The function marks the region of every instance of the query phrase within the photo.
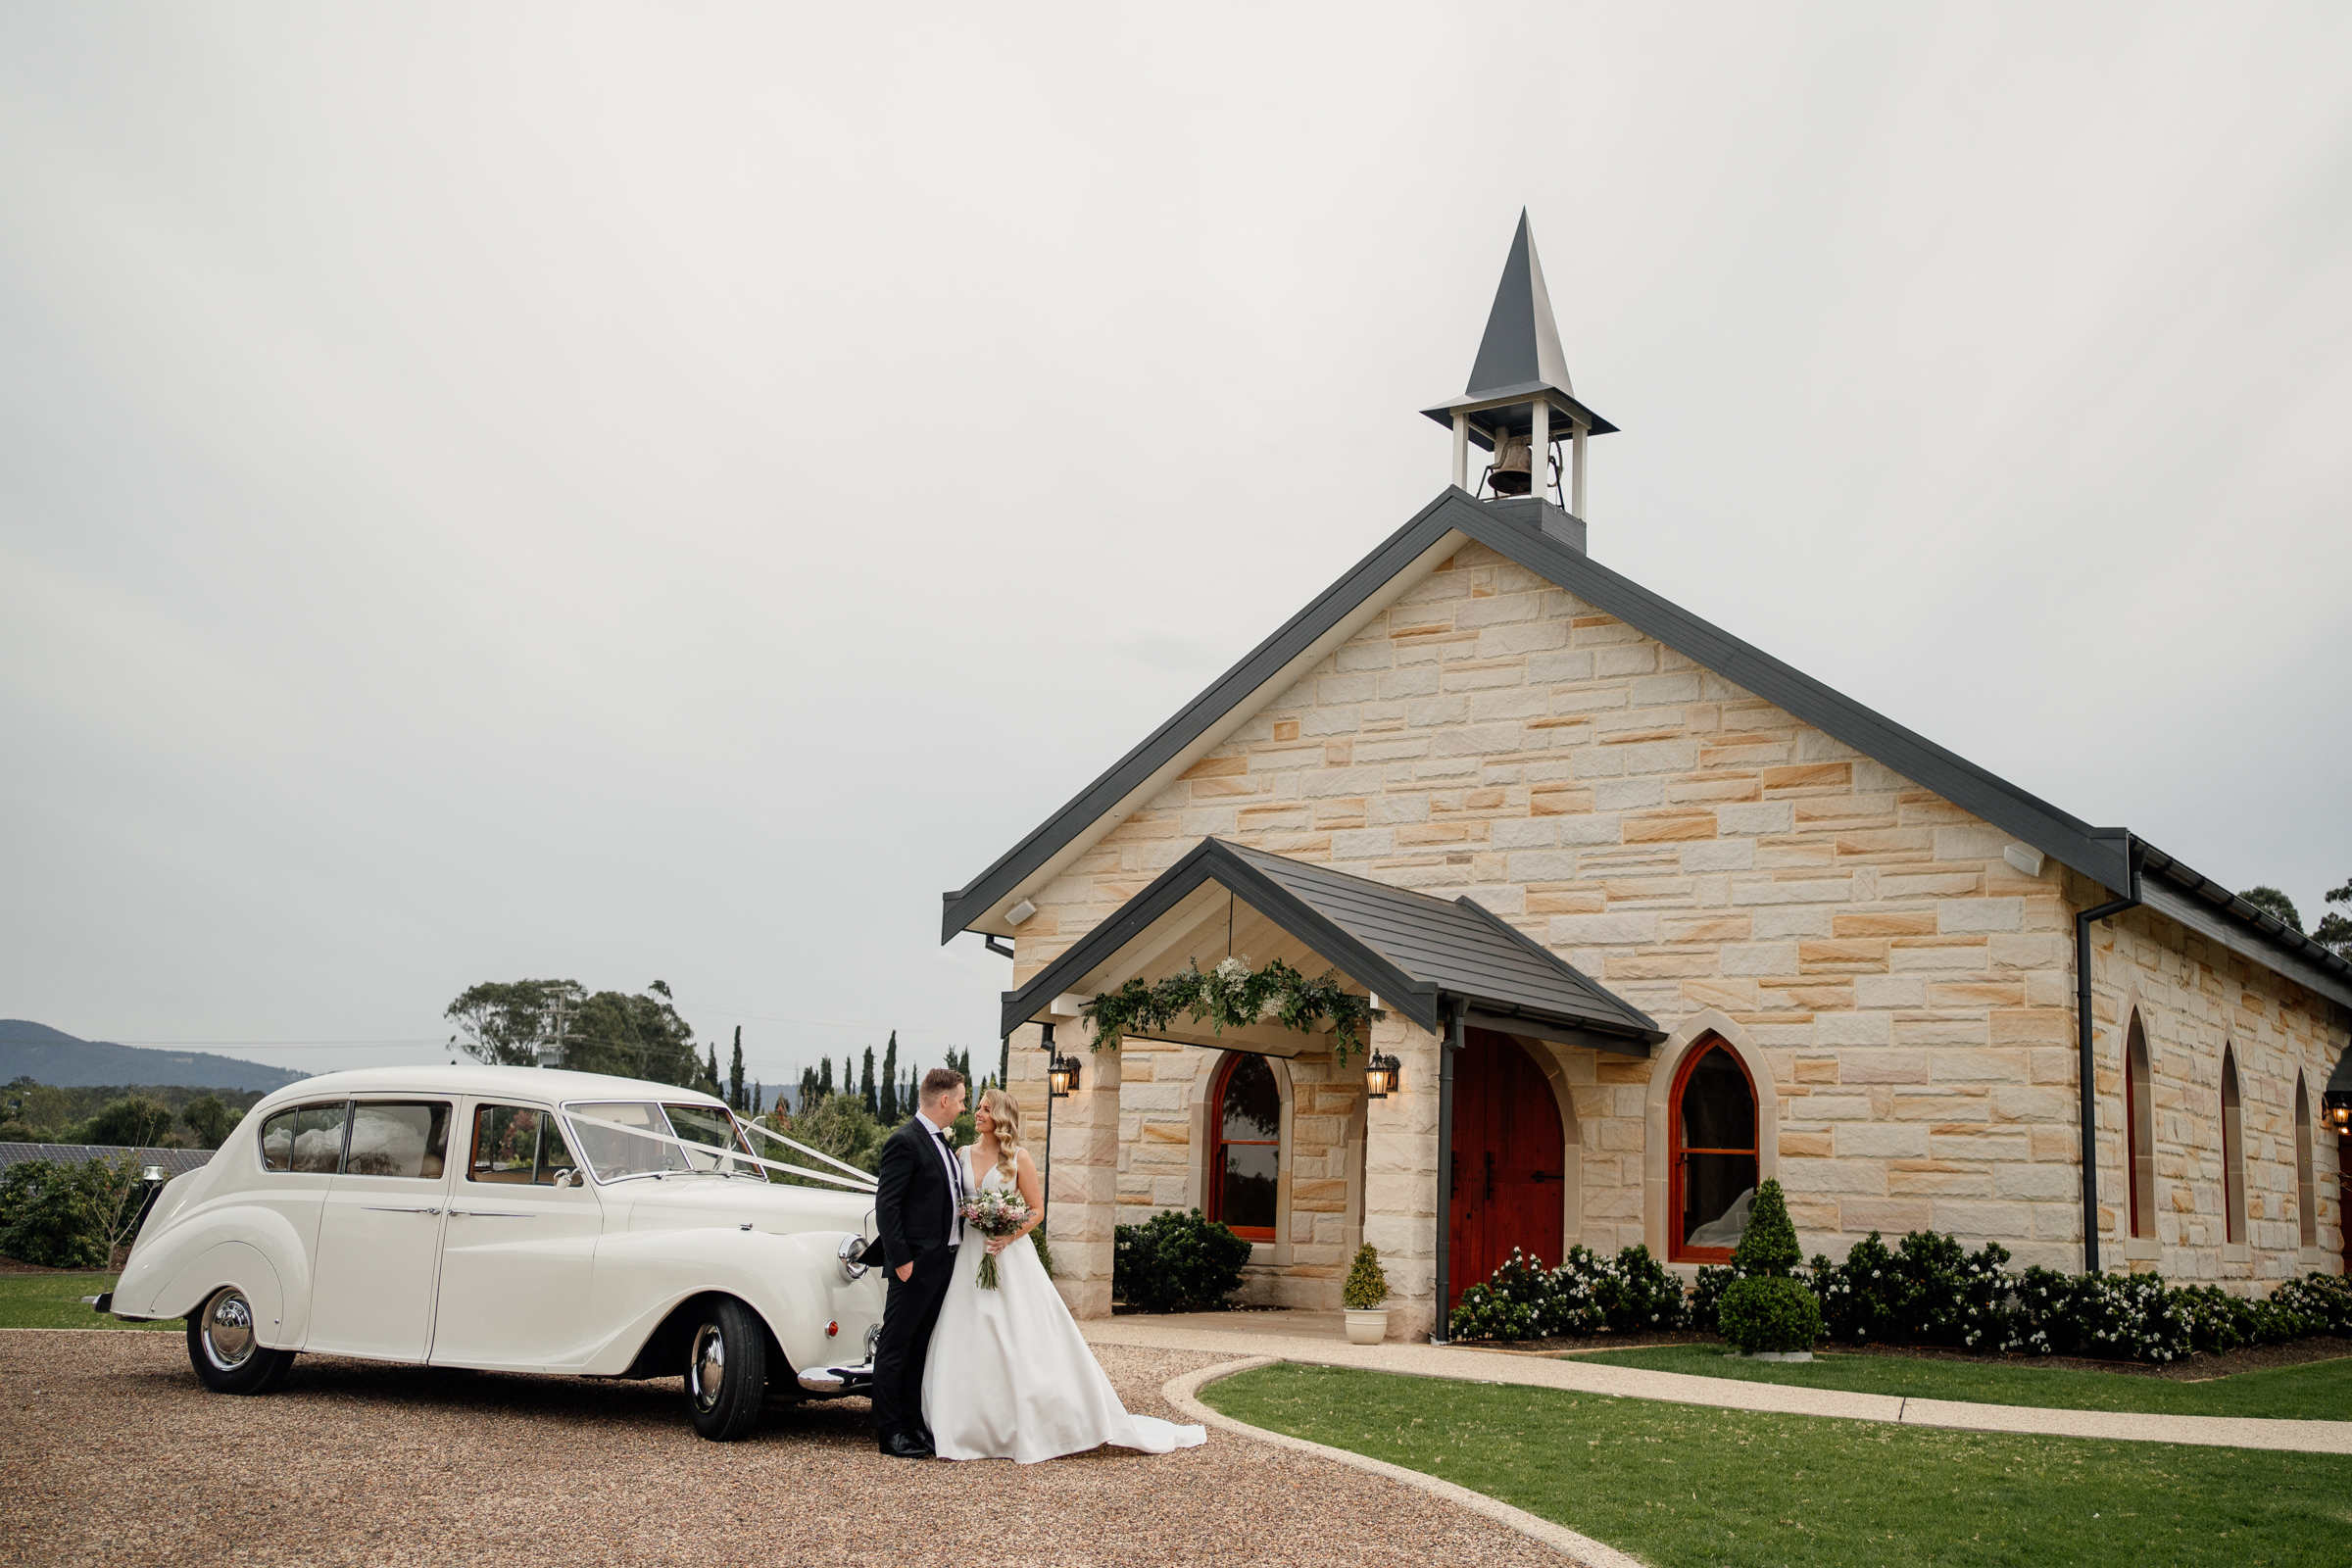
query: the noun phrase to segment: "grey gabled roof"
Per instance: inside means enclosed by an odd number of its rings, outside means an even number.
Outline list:
[[[133,1149],[126,1146],[67,1145],[8,1142],[0,1144],[0,1169],[29,1160],[74,1165],[129,1154],[135,1155],[140,1165],[158,1164],[174,1176],[205,1167],[214,1158],[214,1152],[182,1149]]]
[[[1246,697],[1452,531],[1475,540],[1580,598],[2106,887],[2141,897],[2147,891],[2135,874],[2132,835],[2121,827],[2094,827],[1769,655],[1614,571],[1523,519],[1537,514],[1525,505],[1485,505],[1451,486],[1131,753],[962,890],[946,894],[943,943],[967,927],[1118,800],[1152,776]],[[2167,881],[2192,891],[2208,936],[2219,930],[2257,960],[2352,1007],[2352,963],[2241,902],[2214,900],[2194,872],[2172,873],[2178,863],[2139,840],[2137,854]],[[2159,892],[2151,906],[2181,919]]]
[[[1483,1011],[1652,1044],[1666,1037],[1653,1020],[1467,898],[1449,901],[1209,838],[1200,844],[1019,990],[1003,994],[1002,1033],[1008,1034],[1207,883],[1214,882],[1302,942],[1420,1027],[1434,1031],[1442,1025],[1441,998],[1456,998]]]

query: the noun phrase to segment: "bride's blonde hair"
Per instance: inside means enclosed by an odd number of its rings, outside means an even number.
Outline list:
[[[1001,1088],[990,1088],[982,1094],[980,1102],[994,1120],[994,1133],[999,1145],[998,1169],[1008,1182],[1017,1181],[1018,1157],[1021,1151],[1021,1116],[1017,1103],[1007,1092]]]

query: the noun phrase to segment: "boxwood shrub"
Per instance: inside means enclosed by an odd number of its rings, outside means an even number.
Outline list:
[[[1740,1279],[1723,1291],[1718,1319],[1719,1332],[1745,1353],[1809,1351],[1822,1335],[1823,1321],[1818,1299],[1804,1282],[1788,1276],[1768,1275]]]

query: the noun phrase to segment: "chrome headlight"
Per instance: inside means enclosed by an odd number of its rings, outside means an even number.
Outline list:
[[[845,1280],[854,1281],[861,1278],[867,1271],[867,1265],[859,1259],[869,1244],[861,1237],[854,1234],[844,1238],[836,1251]]]

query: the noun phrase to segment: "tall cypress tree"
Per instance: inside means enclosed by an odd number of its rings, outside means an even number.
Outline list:
[[[875,1054],[873,1048],[869,1046],[864,1049],[859,1085],[859,1091],[861,1107],[869,1118],[878,1116],[879,1108],[876,1091],[875,1072]]]
[[[755,1080],[753,1087],[751,1111],[755,1118],[764,1114],[763,1083]]]
[[[883,1060],[880,1091],[880,1121],[884,1126],[895,1127],[902,1118],[899,1106],[899,1092],[896,1034],[895,1029],[890,1033]]]
[[[833,1073],[833,1063],[829,1056],[820,1057],[820,1068],[817,1085],[818,1098],[830,1098],[834,1092]]]
[[[731,1108],[740,1113],[750,1109],[745,1097],[746,1080],[740,1024],[734,1027],[732,1059],[729,1075],[727,1101]]]
[[[796,1108],[797,1113],[805,1114],[813,1106],[817,1090],[817,1075],[815,1069],[804,1067],[801,1078],[799,1099]]]
[[[999,1071],[996,1078],[997,1087],[1007,1088],[1009,1081],[1009,1036],[1001,1041]]]
[[[720,1094],[722,1086],[715,1054],[715,1045],[713,1041],[708,1049],[709,1053],[703,1073],[705,1091],[713,1095]]]

